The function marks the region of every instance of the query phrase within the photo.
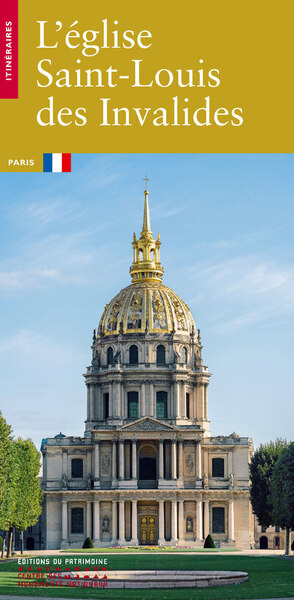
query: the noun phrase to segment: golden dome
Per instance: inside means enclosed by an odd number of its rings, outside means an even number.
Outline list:
[[[113,335],[120,333],[172,333],[189,334],[195,331],[195,324],[188,306],[174,291],[162,284],[161,280],[163,273],[163,268],[160,262],[160,235],[155,241],[151,232],[148,201],[148,191],[146,185],[143,224],[143,228],[139,239],[137,241],[135,232],[133,238],[133,263],[130,269],[132,284],[122,289],[106,306],[98,327],[98,336]]]
[[[145,282],[132,284],[122,289],[106,306],[103,314],[101,318],[98,330],[98,335],[112,335],[120,333],[173,333],[189,334],[196,330],[194,321],[188,306],[174,291],[161,283],[149,281]]]

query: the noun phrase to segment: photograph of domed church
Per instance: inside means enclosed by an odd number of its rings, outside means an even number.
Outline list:
[[[248,464],[253,450],[252,440],[248,437],[241,437],[233,431],[231,435],[211,435],[208,400],[209,370],[203,363],[199,323],[195,323],[188,306],[176,292],[164,285],[160,235],[153,236],[149,212],[149,195],[146,179],[142,230],[138,236],[134,232],[132,243],[133,260],[130,269],[131,283],[118,292],[105,307],[92,341],[92,360],[84,375],[88,394],[84,437],[57,435],[42,441],[44,506],[42,518],[42,538],[45,549],[80,548],[88,535],[97,547],[142,545],[187,546],[203,547],[203,541],[210,532],[218,547],[248,549],[254,545],[254,523],[250,505]]]

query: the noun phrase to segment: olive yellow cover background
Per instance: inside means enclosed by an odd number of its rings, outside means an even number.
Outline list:
[[[293,81],[292,74],[293,52],[293,20],[294,6],[291,0],[270,1],[196,0],[183,3],[124,1],[59,1],[19,0],[19,99],[1,101],[1,142],[0,171],[42,171],[43,152],[92,153],[119,152],[197,152],[293,152]],[[43,59],[51,59],[50,70],[53,76],[59,69],[100,69],[104,72],[111,66],[123,75],[132,71],[133,60],[141,60],[142,80],[151,81],[158,70],[168,69],[175,75],[178,69],[193,69],[197,75],[198,68],[219,70],[220,86],[180,88],[175,81],[168,87],[153,86],[141,88],[132,88],[130,80],[121,79],[116,87],[57,87],[53,84],[48,87],[38,87],[37,80],[45,81],[38,71],[38,62]],[[147,30],[152,33],[152,45],[146,50],[135,45],[132,49],[114,48],[100,49],[96,56],[83,57],[81,44],[77,49],[69,49],[64,42],[65,34],[72,29],[82,32],[91,29],[101,31],[103,19],[108,20],[109,30],[132,30],[136,32]],[[231,111],[234,107],[242,107],[243,122],[241,126],[191,125],[171,125],[173,111],[172,98],[177,96],[180,107],[189,106],[191,112],[204,105],[204,98],[209,95],[212,113],[221,106]],[[131,116],[131,125],[101,126],[101,97],[108,98],[111,106],[129,108]],[[67,106],[73,111],[78,107],[86,107],[87,121],[86,126],[76,126],[73,122],[66,127],[57,123],[57,112]],[[55,125],[42,127],[37,121],[37,112],[48,104],[48,97],[53,97]],[[48,44],[60,43],[56,49],[38,49],[40,31],[38,21],[47,21]],[[155,126],[150,115],[159,107],[166,107],[169,123],[165,126]],[[143,126],[133,116],[133,107],[150,108]],[[22,166],[9,163],[8,160],[33,162]],[[56,21],[62,22],[62,29],[56,33]]]

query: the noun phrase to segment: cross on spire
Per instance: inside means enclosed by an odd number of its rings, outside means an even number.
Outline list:
[[[147,174],[146,176],[143,180],[145,181],[146,185],[145,192],[148,192],[147,183],[147,182],[151,180],[147,177]]]

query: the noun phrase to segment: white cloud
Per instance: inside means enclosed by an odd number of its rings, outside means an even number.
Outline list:
[[[6,356],[11,353],[19,358],[26,359],[30,365],[40,363],[52,366],[53,365],[68,365],[74,360],[81,359],[82,357],[69,348],[65,347],[50,339],[45,337],[38,333],[31,330],[22,329],[5,339],[0,339],[0,353]]]
[[[200,269],[190,268],[190,277],[197,280],[198,295],[189,301],[193,303],[209,299],[209,304],[218,307],[218,315],[213,314],[211,319],[221,331],[243,327],[259,321],[276,318],[285,318],[285,315],[294,314],[294,265],[282,265],[276,261],[267,259],[261,256],[245,256],[226,260],[212,264],[211,263]]]

